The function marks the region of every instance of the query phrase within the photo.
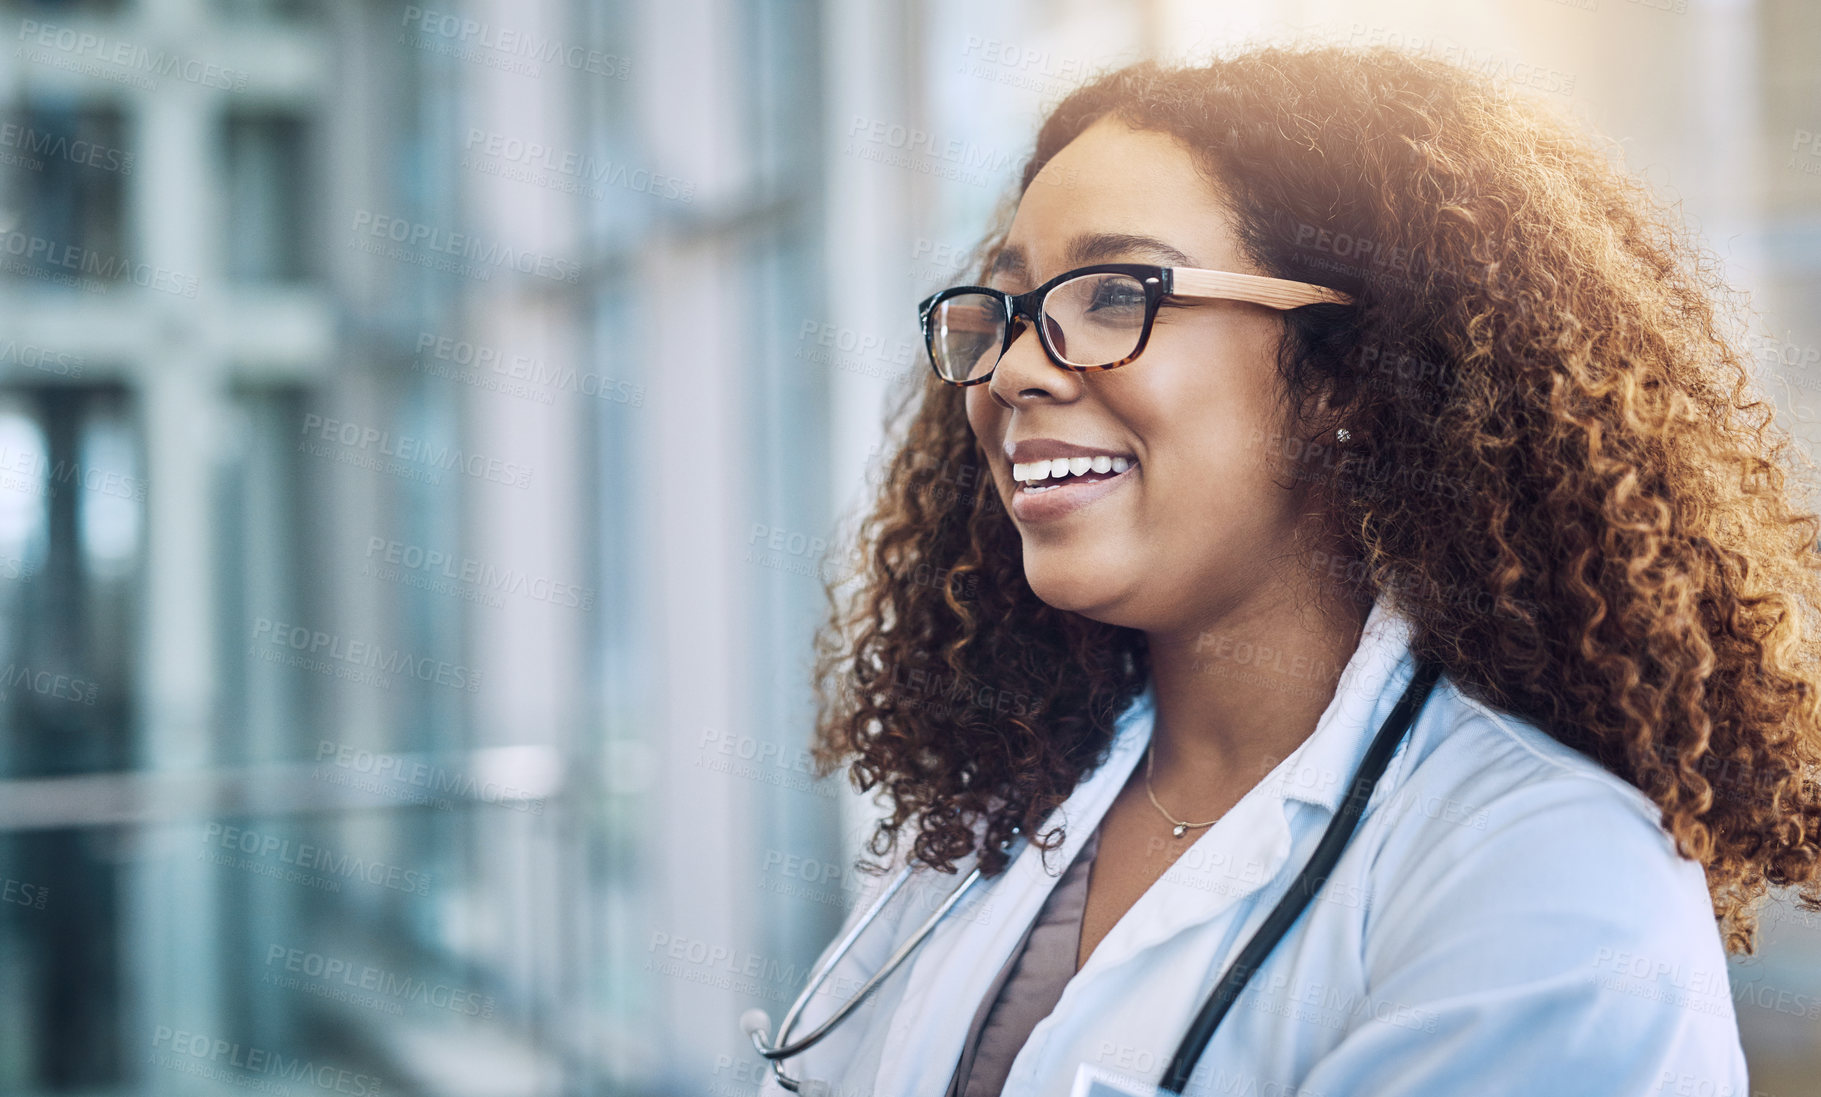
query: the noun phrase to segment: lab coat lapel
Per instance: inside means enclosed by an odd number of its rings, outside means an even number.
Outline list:
[[[1148,744],[1154,693],[1149,684],[1116,721],[1113,746],[1106,762],[1080,784],[1044,825],[1064,824],[1066,835],[1063,845],[1048,855],[1053,875],[1045,869],[1040,852],[1027,844],[998,880],[969,894],[935,929],[910,964],[905,990],[896,1017],[910,1021],[883,1052],[873,1092],[880,1094],[922,1094],[943,1092],[956,1066],[974,1014],[991,983],[1041,909],[1058,880],[1105,814]]]
[[[1076,978],[1083,982],[1156,946],[1188,928],[1214,920],[1272,878],[1288,858],[1292,839],[1283,801],[1269,794],[1262,784],[1250,791],[1184,852],[1175,864],[1136,900],[1099,943]]]
[[[1360,639],[1314,732],[1197,841],[1194,847],[1117,922],[1064,992],[1058,1012],[1100,975],[1191,927],[1207,923],[1270,883],[1275,897],[1289,882],[1276,879],[1292,851],[1291,800],[1325,808],[1319,826],[1338,809],[1346,785],[1376,727],[1410,677],[1407,654],[1410,625],[1381,598],[1370,611]],[[972,1018],[983,996],[1060,877],[1141,760],[1153,729],[1155,687],[1150,684],[1119,719],[1109,760],[1082,782],[1046,824],[1066,819],[1067,839],[1049,858],[1058,875],[1046,873],[1037,852],[1027,846],[998,881],[969,895],[937,928],[909,965],[905,992],[895,1016],[903,1027],[882,1054],[873,1092],[884,1095],[941,1093],[953,1073]],[[1257,921],[1261,910],[1229,927],[1221,956],[1236,948],[1241,921]]]
[[[1409,624],[1381,596],[1369,612],[1358,646],[1339,676],[1333,695],[1311,735],[1275,767],[1197,841],[1133,905],[1096,948],[1077,979],[1086,983],[1096,972],[1118,965],[1191,927],[1211,921],[1271,883],[1270,903],[1290,882],[1275,879],[1284,870],[1293,846],[1291,822],[1298,801],[1323,809],[1313,826],[1323,826],[1339,808],[1346,787],[1383,715],[1391,710],[1409,673],[1398,674],[1408,651]],[[1148,743],[1152,712],[1146,710],[1143,729]],[[1239,927],[1237,921],[1229,935],[1229,946]]]

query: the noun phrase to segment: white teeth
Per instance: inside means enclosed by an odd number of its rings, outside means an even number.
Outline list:
[[[1051,479],[1059,480],[1071,475],[1081,475],[1091,471],[1098,473],[1122,473],[1130,467],[1131,462],[1127,457],[1101,454],[1089,457],[1060,458],[1023,463],[1013,463],[1013,479],[1019,483],[1034,484]]]

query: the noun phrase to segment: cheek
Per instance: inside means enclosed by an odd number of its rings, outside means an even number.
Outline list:
[[[1148,403],[1142,412],[1134,406],[1130,422],[1143,442],[1145,504],[1154,521],[1180,530],[1190,541],[1208,536],[1210,524],[1228,530],[1260,523],[1275,527],[1284,508],[1292,503],[1293,485],[1272,460],[1282,443],[1273,402],[1246,386],[1204,376],[1187,382],[1167,400]]]
[[[985,385],[969,388],[964,396],[966,413],[977,449],[982,452],[977,453],[976,458],[980,463],[980,474],[994,479],[1002,494],[1004,489],[998,485],[989,454],[1000,446],[1004,428],[1001,419],[1003,412],[985,393]]]
[[[1134,427],[1156,452],[1159,470],[1168,465],[1172,473],[1189,472],[1205,482],[1202,488],[1218,490],[1221,485],[1205,481],[1231,475],[1248,481],[1270,476],[1266,464],[1270,440],[1279,429],[1280,405],[1275,355],[1279,327],[1238,312],[1188,319],[1161,333],[1161,353],[1148,371],[1133,371],[1128,399]]]
[[[970,387],[964,392],[964,405],[967,418],[976,438],[984,443],[995,437],[1000,409],[991,399],[986,390],[987,386],[983,384]]]
[[[1230,363],[1202,357],[1154,361],[1155,369],[1142,373],[1134,370],[1108,404],[1130,435],[1140,443],[1140,459],[1161,476],[1167,473],[1173,481],[1186,472],[1202,478],[1230,464],[1242,450],[1257,447],[1253,437],[1258,407],[1248,387],[1236,381]]]

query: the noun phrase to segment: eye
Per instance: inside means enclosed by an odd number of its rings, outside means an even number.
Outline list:
[[[1140,284],[1127,277],[1101,279],[1096,286],[1088,305],[1088,311],[1123,310],[1127,311],[1142,310],[1145,302],[1145,292]]]

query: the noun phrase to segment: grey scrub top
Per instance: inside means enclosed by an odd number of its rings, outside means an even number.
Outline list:
[[[973,1019],[958,1065],[947,1090],[947,1097],[999,1097],[1013,1061],[1036,1025],[1051,1013],[1064,988],[1074,974],[1091,867],[1097,851],[1099,831],[1097,827],[1051,892],[1039,913],[987,991]]]

